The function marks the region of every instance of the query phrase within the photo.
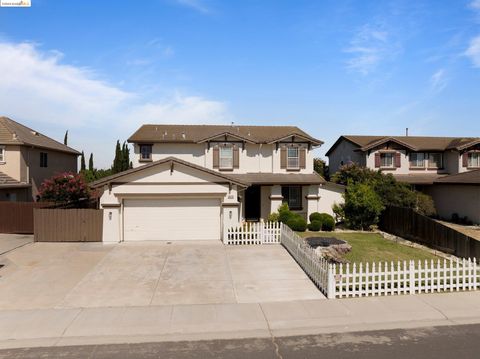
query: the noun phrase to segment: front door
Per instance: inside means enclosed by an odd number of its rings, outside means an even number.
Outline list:
[[[259,221],[260,217],[261,205],[261,198],[260,194],[261,194],[260,186],[255,185],[247,188],[245,194],[245,217],[247,221]]]

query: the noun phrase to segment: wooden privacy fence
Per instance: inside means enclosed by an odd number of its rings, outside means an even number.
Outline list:
[[[34,240],[38,242],[102,242],[103,218],[103,210],[91,209],[34,209]]]
[[[14,202],[0,201],[0,233],[11,233],[32,234],[34,231],[34,227],[33,212],[34,208],[41,208],[50,206],[52,203],[40,202]]]
[[[408,239],[462,258],[475,258],[480,261],[480,241],[459,232],[441,223],[430,218],[417,213],[413,209],[390,206],[383,213],[380,223],[380,228],[389,233]]]
[[[248,222],[238,227],[228,228],[224,229],[223,238],[224,244],[233,245],[246,245],[271,244],[280,243],[281,223],[279,222],[262,222],[254,223]]]

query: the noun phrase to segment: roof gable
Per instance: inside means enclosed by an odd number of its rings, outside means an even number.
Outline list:
[[[90,186],[96,188],[112,183],[128,182],[140,179],[140,182],[145,181],[150,176],[155,176],[156,173],[165,171],[165,166],[167,166],[167,170],[171,171],[175,171],[176,166],[182,166],[190,168],[203,174],[200,177],[206,181],[210,181],[215,178],[218,181],[230,182],[245,187],[249,185],[249,183],[239,180],[231,176],[208,169],[174,157],[167,157],[167,158],[149,163],[145,165],[128,170],[112,175],[91,183]]]
[[[49,149],[57,151],[79,155],[80,153],[72,148],[61,143],[13,120],[6,117],[0,117],[0,144],[9,144],[28,145],[36,147]]]

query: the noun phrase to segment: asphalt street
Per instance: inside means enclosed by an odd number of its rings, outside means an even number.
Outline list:
[[[246,358],[250,359],[281,358],[315,358],[358,359],[367,358],[371,359],[430,358],[440,359],[444,358],[471,359],[480,357],[480,325],[463,325],[461,326],[448,326],[414,329],[345,333],[262,339],[202,341],[104,345],[13,349],[0,351],[0,359],[34,358],[91,359],[135,359],[160,358],[164,359],[197,358]]]

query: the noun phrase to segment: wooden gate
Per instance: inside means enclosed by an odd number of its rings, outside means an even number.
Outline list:
[[[34,238],[35,242],[102,242],[103,219],[103,210],[91,209],[34,209]]]

